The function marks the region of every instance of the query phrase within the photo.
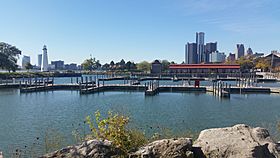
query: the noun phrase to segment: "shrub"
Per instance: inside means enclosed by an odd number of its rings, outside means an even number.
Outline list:
[[[116,113],[114,114],[110,111],[109,110],[107,118],[101,118],[101,115],[99,111],[95,111],[95,120],[92,120],[90,116],[86,116],[86,122],[89,126],[91,133],[92,137],[103,141],[106,140],[111,141],[114,146],[114,147],[118,148],[124,152],[126,154],[132,150],[134,150],[148,142],[147,141],[144,135],[144,134],[136,130],[132,130],[128,129],[129,117],[124,116]]]

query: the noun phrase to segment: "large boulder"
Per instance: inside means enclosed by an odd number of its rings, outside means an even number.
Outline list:
[[[74,146],[70,146],[54,152],[43,156],[40,158],[108,158],[113,157],[117,155],[121,154],[120,150],[113,148],[112,143],[109,141],[90,140],[85,142],[80,145]]]
[[[231,158],[252,158],[250,157],[259,158],[272,158],[279,157],[278,146],[271,138],[268,131],[266,129],[258,127],[257,128],[253,128],[243,124],[239,124],[232,127],[223,128],[207,129],[201,132],[197,140],[194,144],[194,148],[200,148],[203,153],[207,157],[211,157],[218,158],[222,157]]]
[[[155,141],[141,148],[137,151],[129,155],[130,158],[193,158],[192,145],[192,139],[188,138],[180,138],[178,139],[166,139]]]

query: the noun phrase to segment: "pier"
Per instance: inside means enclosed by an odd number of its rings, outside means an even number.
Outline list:
[[[47,91],[64,90],[72,90],[79,91],[81,95],[103,92],[110,91],[128,91],[143,92],[145,96],[152,96],[156,95],[160,93],[169,92],[183,92],[204,93],[208,92],[213,94],[215,96],[222,98],[230,98],[230,94],[241,94],[245,93],[264,94],[268,94],[273,93],[280,94],[280,87],[256,87],[255,84],[259,81],[252,78],[215,78],[217,79],[209,78],[202,78],[176,77],[141,77],[141,78],[126,76],[115,77],[101,78],[89,76],[84,77],[78,77],[70,78],[71,82],[66,84],[54,84],[54,78],[40,78],[26,79],[22,81],[16,82],[8,82],[0,84],[0,89],[5,88],[19,88],[21,93],[27,93]],[[213,86],[199,86],[191,85],[190,81],[194,80],[197,82],[200,80],[205,80],[212,81]],[[160,84],[160,80],[170,80],[175,82],[179,80],[184,81],[181,83],[168,85]],[[105,81],[112,81],[115,80],[124,81],[119,84],[109,84]],[[236,85],[234,86],[222,81],[236,81]],[[263,82],[271,82],[265,80]]]

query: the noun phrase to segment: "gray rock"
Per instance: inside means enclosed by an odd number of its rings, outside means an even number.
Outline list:
[[[43,156],[40,158],[90,158],[106,158],[113,157],[113,156],[121,154],[120,150],[116,149],[112,147],[112,143],[109,141],[90,140],[85,142],[80,145],[74,146],[70,146],[54,152]]]
[[[188,138],[180,138],[178,139],[166,139],[155,141],[141,148],[137,151],[129,155],[130,158],[193,158],[192,147],[192,139]]]
[[[266,129],[258,127],[257,128],[253,128],[243,124],[239,124],[232,127],[211,129],[208,129],[201,132],[198,139],[194,144],[194,148],[200,148],[203,153],[206,157],[214,157],[216,158],[220,157],[233,158],[249,158],[253,157],[256,158],[274,158],[279,157],[278,146],[271,138],[268,131]]]

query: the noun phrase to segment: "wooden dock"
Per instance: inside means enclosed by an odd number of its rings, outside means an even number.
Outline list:
[[[143,85],[138,85],[122,84],[105,84],[107,85],[102,85],[94,87],[86,88],[84,88],[80,90],[80,94],[89,94],[98,92],[113,91],[145,91],[146,89],[147,88]]]
[[[54,84],[54,79],[50,80],[48,78],[40,80],[36,78],[32,80],[31,78],[23,82],[15,83],[10,83],[0,84],[0,89],[5,88],[19,88],[21,93],[26,93],[47,91],[62,90],[73,90],[80,91],[80,94],[88,94],[109,91],[128,91],[143,92],[147,96],[153,96],[159,93],[166,92],[187,92],[204,93],[209,92],[216,96],[223,98],[230,98],[230,94],[241,94],[245,93],[262,94],[266,94],[275,93],[280,94],[280,87],[270,88],[272,87],[253,87],[249,80],[242,79],[238,80],[238,87],[227,84],[222,82],[223,78],[215,79],[212,86],[196,87],[186,84],[171,85],[160,85],[160,80],[173,80],[176,78],[176,81],[183,80],[213,80],[213,78],[186,77],[147,77],[138,78],[127,76],[121,76],[123,77],[99,78],[85,77],[80,80],[76,77],[76,83],[71,77],[71,83],[67,84]],[[125,81],[121,84],[108,84],[104,81],[111,81],[114,80],[121,80]],[[230,81],[235,80],[234,78],[229,78],[225,81]],[[141,81],[146,81],[144,82],[141,85]]]
[[[40,86],[35,86],[22,88],[21,87],[20,92],[23,93],[40,92],[45,91],[62,90],[78,90],[80,89],[80,85],[74,84],[59,84],[55,85],[49,84],[48,85]]]

